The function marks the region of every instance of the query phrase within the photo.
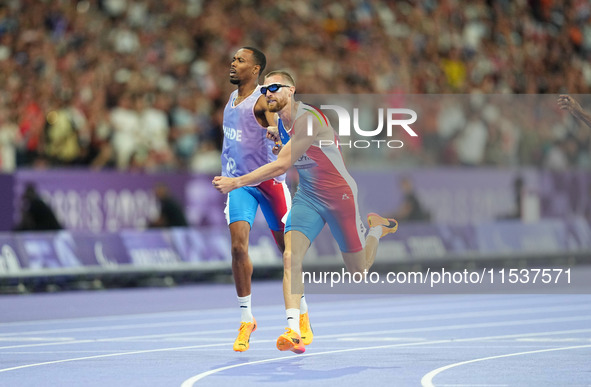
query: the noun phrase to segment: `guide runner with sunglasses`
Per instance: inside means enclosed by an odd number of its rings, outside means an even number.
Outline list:
[[[275,125],[274,113],[269,112],[266,100],[259,91],[258,79],[266,64],[265,55],[256,48],[244,47],[237,51],[232,59],[229,76],[231,83],[237,85],[237,89],[231,94],[224,111],[223,122],[224,139],[222,153],[222,176],[238,177],[255,170],[259,167],[275,160],[277,156],[272,153],[273,143],[266,139],[267,128],[270,124]],[[241,313],[241,323],[238,336],[233,347],[234,351],[242,352],[248,350],[251,333],[256,330],[257,324],[252,312],[251,303],[251,279],[253,268],[248,251],[250,231],[259,205],[263,213],[280,251],[284,252],[284,220],[291,203],[290,194],[284,182],[285,178],[283,173],[262,181],[247,185],[228,194],[225,212],[231,236],[232,270]]]
[[[397,230],[398,224],[394,219],[387,219],[373,213],[368,214],[369,232],[365,238],[365,228],[360,217],[357,201],[357,185],[346,169],[340,149],[336,145],[319,147],[321,141],[337,144],[336,134],[330,125],[308,117],[314,109],[294,99],[295,83],[291,75],[284,71],[276,71],[268,74],[261,92],[265,94],[269,110],[278,114],[278,129],[283,145],[277,159],[245,175],[238,177],[215,177],[212,183],[220,192],[225,193],[284,174],[291,165],[296,167],[300,180],[286,223],[283,288],[288,326],[287,331],[277,339],[277,348],[282,351],[289,350],[299,354],[305,351],[298,319],[300,312],[300,298],[303,293],[302,270],[303,257],[326,223],[339,246],[347,269],[352,273],[361,273],[373,264],[380,238]],[[277,133],[269,130],[269,136],[276,140]]]

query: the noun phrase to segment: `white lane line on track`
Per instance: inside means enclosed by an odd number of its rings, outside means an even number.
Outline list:
[[[210,314],[217,314],[221,313],[235,315],[237,309],[228,307],[222,308],[199,309],[197,306],[195,310],[185,311],[174,311],[130,314],[105,316],[87,317],[80,317],[57,319],[49,319],[29,321],[0,322],[0,328],[14,326],[20,327],[28,325],[34,325],[55,323],[59,324],[70,323],[75,323],[87,321],[97,322],[118,320],[154,318],[161,318],[182,317],[195,318]],[[333,307],[336,309],[341,308],[345,305],[350,305],[350,301],[336,301],[332,302],[321,302],[313,304],[323,309]],[[391,303],[393,299],[385,299],[378,298],[364,300],[364,306],[371,308],[371,304],[382,305],[384,302]],[[277,305],[256,306],[257,311],[273,311],[277,309]],[[428,304],[433,301],[425,300],[424,302]],[[410,305],[415,305],[418,303],[414,302]],[[450,300],[450,305],[454,302]]]
[[[146,350],[124,352],[65,359],[23,365],[2,369],[0,369],[0,373],[41,366],[71,362],[104,358],[131,355],[161,352],[186,350],[191,349],[219,347],[220,346],[228,346],[232,343],[220,343],[218,344],[199,345],[163,348]],[[377,349],[434,344],[441,344],[455,342],[463,342],[509,338],[524,337],[539,335],[551,335],[578,332],[583,330],[552,331],[533,333],[493,336],[489,336],[461,339],[455,339],[437,340],[428,342],[410,343],[402,343],[380,346],[349,349],[323,352],[301,355],[299,356],[315,356],[323,354],[348,352],[369,349]],[[293,358],[292,355],[287,357],[270,359],[253,363],[274,361]],[[255,342],[275,342],[275,340],[258,340]],[[251,363],[242,363],[234,366],[248,365]],[[228,368],[224,367],[215,372],[221,371]],[[590,329],[585,331],[591,331]]]
[[[343,337],[337,338],[337,341],[350,342],[366,342],[370,341],[385,342],[409,342],[426,341],[426,338],[412,337],[385,337],[381,336],[371,337],[363,336],[365,337]]]
[[[22,332],[16,332],[0,334],[0,339],[7,338],[14,336],[29,334],[42,334],[61,333],[70,332],[68,333],[81,332],[108,331],[130,329],[135,330],[143,328],[155,328],[172,327],[190,325],[229,323],[238,321],[234,315],[234,317],[208,319],[202,320],[178,321],[167,322],[128,324],[109,326],[96,326],[73,328],[68,328]]]
[[[212,308],[208,309],[199,309],[188,311],[174,311],[117,315],[89,317],[81,317],[27,321],[0,322],[0,328],[14,326],[21,327],[29,325],[35,325],[53,323],[62,324],[88,321],[97,322],[143,318],[167,318],[184,316],[189,317],[220,313],[235,315],[236,311],[234,308]],[[364,299],[362,308],[368,308],[372,311],[372,306],[390,305],[400,311],[422,309],[424,304],[429,304],[430,310],[447,309],[449,304],[453,307],[474,306],[474,298],[470,295],[441,295],[428,295],[424,297],[417,298],[409,296],[405,297]],[[341,310],[343,306],[350,306],[351,300],[346,301],[325,301],[313,303],[314,309],[323,310],[319,312],[330,316],[335,312],[330,309]],[[520,301],[524,301],[529,308],[534,302],[539,300],[541,305],[546,305],[553,300],[546,297],[537,297],[533,301],[531,295],[525,295],[521,297],[512,294],[511,301],[517,308]],[[480,295],[479,305],[486,307],[483,302],[507,304],[507,295],[485,295]],[[277,309],[276,305],[257,306],[257,310],[271,312]],[[585,304],[574,299],[569,299],[569,303],[581,305]],[[564,300],[558,300],[558,305],[564,305]],[[441,299],[433,305],[433,298]],[[587,295],[581,295],[587,298]]]
[[[591,316],[576,316],[578,317],[550,318],[541,319],[519,320],[513,320],[498,322],[486,323],[456,324],[444,326],[431,326],[427,327],[411,328],[392,330],[376,330],[358,333],[355,333],[356,336],[370,336],[378,334],[394,334],[403,333],[426,332],[434,331],[455,330],[474,328],[486,328],[506,326],[518,326],[547,323],[571,322],[591,320]],[[348,336],[341,334],[334,334],[330,335],[323,335],[324,338],[334,338]]]
[[[399,316],[397,311],[397,317],[382,318],[378,319],[347,321],[342,322],[343,325],[358,325],[386,323],[390,322],[394,323],[414,321],[426,321],[448,319],[470,318],[474,317],[478,318],[490,316],[503,316],[517,314],[531,314],[540,312],[544,313],[574,311],[581,312],[587,310],[591,310],[591,304],[586,306],[580,305],[564,305],[552,307],[544,306],[538,307],[507,309],[467,312],[456,312],[440,314],[433,314],[431,310],[430,314],[422,315]],[[143,323],[119,325],[55,329],[24,332],[17,332],[0,334],[0,339],[15,336],[20,336],[28,334],[42,335],[56,333],[92,332],[95,331],[108,331],[130,329],[137,330],[141,328],[157,328],[190,325],[194,325],[224,323],[229,323],[237,321],[235,316],[230,318],[215,318],[199,320],[166,322],[154,323]],[[333,318],[339,315],[350,315],[349,309],[330,314]],[[319,323],[314,325],[318,327],[328,324],[328,326],[336,326],[332,323]],[[313,316],[320,315],[324,314],[314,312]],[[363,311],[357,310],[358,314],[363,314]]]
[[[585,337],[586,338],[580,337],[567,337],[563,338],[552,338],[554,339],[546,338],[527,338],[516,340],[519,341],[531,343],[544,342],[560,343],[571,342],[576,342],[578,343],[583,342],[587,342],[587,341],[591,342],[591,338]]]
[[[74,358],[51,361],[38,363],[28,364],[2,369],[0,369],[0,373],[5,372],[28,368],[39,366],[63,363],[77,361],[96,359],[120,356],[141,354],[150,353],[173,351],[198,348],[203,348],[213,346],[228,345],[224,343],[225,344],[198,345],[196,346],[188,346],[143,350],[115,353]]]
[[[202,315],[204,313],[229,313],[236,311],[224,308],[220,308],[218,309],[203,309],[188,311],[176,311],[162,312],[142,313],[119,315],[101,316],[79,317],[56,319],[46,319],[22,321],[4,322],[0,323],[0,328],[15,326],[19,327],[23,326],[56,323],[56,324],[75,323],[88,321],[97,322],[104,322],[116,320],[120,320],[144,318],[165,318],[169,319],[173,317],[181,317],[185,316],[189,317]]]
[[[71,341],[76,339],[72,337],[37,337],[25,336],[21,337],[17,336],[12,336],[7,338],[0,337],[0,342],[5,341],[13,341],[36,342],[44,342],[53,341],[51,342],[60,341]]]
[[[437,386],[441,387],[507,387],[510,385],[504,384],[444,384],[440,385]]]
[[[382,334],[394,334],[454,330],[473,328],[487,328],[505,326],[518,326],[548,323],[567,322],[591,320],[591,316],[578,316],[576,317],[548,318],[542,319],[515,320],[487,323],[457,324],[442,326],[434,326],[390,330],[358,332],[346,334],[338,333],[340,334],[323,335],[322,339],[342,338],[349,336],[360,336]],[[0,350],[7,349],[38,347],[56,345],[86,344],[93,343],[125,341],[141,340],[161,338],[167,338],[209,334],[228,333],[235,333],[235,329],[224,329],[222,330],[215,330],[195,332],[186,332],[162,334],[142,335],[97,339],[86,339],[62,342],[16,345],[0,347]],[[321,325],[331,327],[340,326],[344,325],[349,326],[353,324],[345,322],[339,323],[334,322]],[[275,330],[276,327],[257,327],[257,331],[266,331]],[[373,320],[367,320],[364,325],[370,324]]]
[[[241,363],[214,369],[201,373],[185,380],[180,387],[192,387],[198,381],[213,374],[230,369],[246,366],[254,365],[297,358],[327,355],[331,354],[362,351],[369,350],[375,350],[401,347],[424,346],[435,344],[441,344],[452,343],[502,339],[530,336],[534,334],[518,334],[494,336],[488,336],[459,339],[438,340],[414,343],[404,343],[376,346],[327,351],[322,352],[298,355],[278,357],[249,362]],[[548,331],[537,333],[537,335],[543,335],[562,334],[570,331]],[[591,347],[590,345],[586,347]]]
[[[501,355],[492,356],[481,358],[473,359],[444,366],[429,372],[430,373],[425,374],[421,380],[421,385],[424,387],[434,387],[433,378],[444,371],[457,367],[469,364],[478,362],[510,357],[543,353],[557,351],[571,350],[578,349],[587,348],[591,348],[591,345],[580,345],[578,346],[574,346],[544,349],[529,351],[522,352],[512,353]]]

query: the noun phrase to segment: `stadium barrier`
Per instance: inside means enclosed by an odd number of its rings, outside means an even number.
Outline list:
[[[231,272],[230,238],[223,214],[224,197],[211,187],[211,176],[180,174],[124,174],[113,172],[64,171],[20,171],[12,175],[0,175],[2,203],[9,201],[13,205],[2,209],[3,230],[0,234],[0,287],[7,289],[30,289],[72,280],[98,286],[102,283],[135,283],[137,279],[162,279],[163,285],[184,279],[211,279]],[[487,263],[530,265],[542,262],[574,264],[589,261],[591,256],[591,230],[588,215],[591,172],[573,172],[557,173],[535,170],[508,171],[477,169],[434,169],[411,171],[353,171],[360,189],[359,202],[361,212],[377,211],[383,213],[393,212],[403,199],[397,183],[406,176],[412,176],[417,196],[431,214],[431,222],[402,221],[397,233],[381,240],[375,267],[391,269],[396,266],[455,265],[475,265]],[[8,232],[18,219],[19,198],[27,182],[34,182],[43,196],[51,205],[67,229],[57,232]],[[165,182],[185,208],[192,227],[173,229],[146,229],[146,225],[158,212],[158,205],[151,188],[158,182]],[[280,276],[282,260],[260,214],[252,231],[250,255],[260,276]],[[317,268],[342,266],[338,247],[325,228],[310,250],[304,265]],[[517,176],[525,180],[521,208],[517,207],[513,185]],[[371,189],[378,181],[381,189]]]
[[[26,233],[0,233],[0,283],[5,288],[83,279],[115,283],[127,278],[164,278],[168,281],[178,277],[211,279],[218,275],[231,273],[230,235],[225,227],[202,227],[197,229],[187,228],[159,229],[93,233],[70,231]],[[530,224],[519,221],[503,221],[486,224],[459,226],[448,226],[420,223],[407,223],[393,236],[382,240],[376,260],[376,267],[392,269],[407,266],[440,266],[461,265],[467,266],[499,264],[525,265],[555,263],[565,264],[588,263],[591,252],[591,230],[585,219],[575,218],[571,220],[553,220]],[[258,271],[279,275],[282,268],[282,260],[270,234],[260,228],[252,231],[250,255]],[[325,229],[310,249],[305,264],[305,268],[330,269],[342,266],[338,246]]]

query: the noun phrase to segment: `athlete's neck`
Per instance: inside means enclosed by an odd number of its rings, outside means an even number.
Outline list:
[[[233,106],[237,106],[238,105],[247,98],[256,90],[257,84],[255,83],[248,83],[250,84],[241,85],[243,84],[238,85],[238,93],[233,102]]]
[[[282,121],[285,128],[285,129],[289,129],[293,125],[292,116],[295,116],[299,105],[299,102],[294,102],[296,101],[292,100],[291,101],[287,103],[285,107],[278,112],[278,114]]]
[[[239,84],[238,87],[238,97],[242,98],[243,99],[251,95],[257,87],[258,86],[256,82],[250,82],[246,84]]]

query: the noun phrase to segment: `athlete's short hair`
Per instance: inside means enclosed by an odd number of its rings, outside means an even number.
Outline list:
[[[263,72],[266,66],[266,57],[264,53],[258,49],[253,47],[247,46],[245,46],[241,48],[244,49],[248,50],[252,52],[255,64],[260,66],[259,75],[260,76]]]
[[[295,81],[291,74],[285,70],[274,70],[276,71],[272,71],[265,75],[265,79],[272,76],[281,76],[288,85],[292,86],[296,86]]]

